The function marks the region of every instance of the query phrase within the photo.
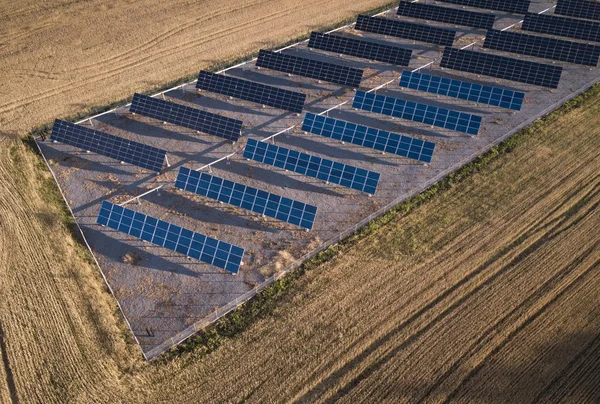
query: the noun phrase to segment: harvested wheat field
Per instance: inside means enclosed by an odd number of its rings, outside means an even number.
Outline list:
[[[204,346],[154,362],[145,363],[86,249],[71,234],[72,223],[49,172],[27,143],[8,135],[0,139],[0,402],[282,402],[286,401],[405,402],[597,402],[600,398],[600,237],[600,137],[600,85],[576,105],[555,114],[527,134],[519,137],[518,145],[450,188],[439,192],[406,215],[393,214],[367,236],[339,248],[336,257],[304,274],[277,300],[275,309],[207,354]],[[271,2],[226,3],[211,11],[208,1],[200,14],[196,3],[148,4],[145,12],[131,13],[142,5],[131,2],[103,10],[100,24],[91,10],[102,10],[101,2],[14,2],[2,5],[2,74],[4,87],[0,110],[2,132],[21,133],[54,117],[125,97],[134,90],[145,89],[199,69],[197,53],[211,55],[208,65],[308,31],[301,21],[317,25],[332,23],[357,11],[337,9],[342,2],[307,3],[302,19],[294,14],[297,3],[282,1],[278,8]],[[260,30],[270,20],[248,24],[248,13],[272,11],[282,29]],[[220,8],[230,8],[232,30],[219,32]],[[143,27],[158,14],[161,20],[139,35],[125,24]],[[46,38],[49,45],[38,50],[16,45]],[[68,29],[60,21],[80,15],[81,25]],[[383,2],[362,2],[361,8],[375,7]],[[198,41],[207,31],[216,34],[207,41]],[[74,28],[91,36],[73,35]],[[102,37],[112,38],[107,44],[97,42]],[[71,55],[74,43],[80,53]]]

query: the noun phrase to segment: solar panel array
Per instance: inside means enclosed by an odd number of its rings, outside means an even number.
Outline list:
[[[584,65],[593,66],[597,65],[600,54],[600,47],[594,45],[568,41],[552,38],[541,37],[513,32],[494,30],[489,30],[484,43],[484,47],[486,48],[533,56]]]
[[[528,12],[530,1],[528,0],[440,0],[438,1],[466,6],[495,10],[518,14],[524,14]]]
[[[311,48],[368,59],[397,65],[408,66],[411,58],[412,50],[403,48],[396,46],[387,45],[356,39],[316,32],[312,32],[309,41],[308,47]]]
[[[410,137],[365,126],[359,125],[345,121],[317,115],[310,113],[306,113],[302,127],[303,131],[373,149],[394,154],[427,163],[431,162],[435,147],[434,143]]]
[[[50,139],[86,150],[153,171],[157,172],[161,172],[167,151],[109,134],[57,119],[54,123]]]
[[[237,275],[244,252],[243,248],[230,244],[149,216],[114,204],[108,201],[103,201],[97,219],[97,223],[141,239],[201,261],[226,270]]]
[[[456,31],[442,28],[396,20],[392,20],[384,18],[372,17],[363,15],[359,15],[354,28],[358,30],[384,35],[408,39],[445,46],[452,46],[456,35]]]
[[[291,55],[265,50],[260,50],[256,66],[267,68],[283,72],[334,83],[345,86],[354,87],[359,87],[364,70],[344,66]]]
[[[246,158],[301,174],[346,187],[371,194],[375,193],[380,178],[380,174],[375,172],[348,165],[275,145],[249,138],[246,145],[243,156]]]
[[[441,61],[440,66],[446,68],[510,80],[520,82],[551,88],[557,88],[562,71],[562,67],[543,64],[495,55],[466,50],[461,50],[450,48],[446,48]]]
[[[242,128],[242,121],[230,118],[160,99],[151,97],[136,93],[130,107],[130,112],[142,115],[216,136],[232,141],[237,141],[240,136]]]
[[[491,29],[495,21],[495,15],[486,13],[476,12],[459,9],[443,7],[433,5],[401,1],[397,10],[397,14],[402,16],[423,19],[477,28],[486,29]]]
[[[213,73],[206,71],[201,71],[199,74],[196,88],[213,92],[265,105],[298,113],[302,111],[306,98],[306,94],[287,90],[238,78]]]
[[[591,19],[594,20],[600,20],[600,4],[596,1],[570,0],[559,0],[554,12],[556,14],[579,18]]]
[[[526,14],[521,29],[527,31],[561,36],[590,41],[600,42],[600,23],[596,22],[580,20],[553,15],[531,14]]]
[[[473,135],[477,135],[481,125],[482,117],[425,104],[408,101],[392,97],[374,94],[361,91],[357,91],[352,106],[359,109],[422,123]]]
[[[511,90],[458,80],[414,72],[404,70],[402,74],[399,84],[402,87],[455,98],[462,99],[484,104],[506,108],[518,111],[520,110],[524,101],[524,93]]]
[[[185,167],[181,167],[178,174],[175,185],[178,188],[225,203],[299,226],[309,230],[313,228],[317,207],[261,190],[205,173],[191,170]]]

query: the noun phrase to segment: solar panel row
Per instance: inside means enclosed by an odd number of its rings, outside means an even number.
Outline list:
[[[596,1],[572,0],[559,0],[554,12],[556,14],[579,18],[596,20],[600,20],[600,4]]]
[[[318,179],[367,193],[371,195],[375,193],[380,178],[380,174],[374,172],[304,153],[249,138],[242,157]]]
[[[50,139],[115,159],[121,161],[157,172],[161,172],[167,151],[126,139],[57,119],[54,123]]]
[[[403,70],[399,84],[401,87],[447,96],[454,98],[462,99],[484,104],[502,107],[518,111],[521,109],[524,99],[525,94],[521,92],[489,86],[431,75]]]
[[[527,31],[561,36],[590,41],[600,42],[600,23],[596,22],[580,20],[553,15],[531,14],[526,14],[521,29]]]
[[[287,90],[267,85],[233,77],[217,74],[202,70],[199,74],[196,88],[205,90],[253,102],[298,113],[302,111],[306,98],[306,94]]]
[[[171,102],[156,98],[151,97],[136,93],[130,107],[130,112],[142,115],[216,136],[232,141],[237,141],[240,136],[242,128],[242,121],[237,120]]]
[[[562,67],[543,64],[495,55],[472,51],[446,48],[441,61],[440,66],[446,68],[510,80],[520,82],[551,88],[557,88],[562,71]]]
[[[317,207],[271,193],[212,175],[191,170],[181,166],[175,183],[176,187],[193,193],[254,212],[302,227],[309,230],[313,228]]]
[[[351,87],[359,87],[362,79],[363,71],[358,69],[330,63],[264,50],[260,50],[256,66],[315,79]]]
[[[443,2],[473,7],[509,12],[510,13],[523,14],[527,13],[530,4],[530,0],[439,0]]]
[[[317,115],[310,113],[306,113],[302,127],[303,131],[369,148],[398,155],[404,157],[421,161],[427,163],[431,162],[435,147],[434,143],[402,135],[344,121]]]
[[[465,133],[472,135],[477,135],[483,119],[479,116],[415,102],[403,100],[397,98],[369,93],[362,91],[357,91],[352,106],[359,109],[391,116]]]
[[[396,65],[408,66],[412,54],[412,50],[394,46],[334,35],[312,32],[309,42],[308,47],[311,48],[373,60]]]
[[[97,219],[97,223],[141,239],[198,260],[226,270],[234,274],[238,273],[242,260],[244,252],[243,248],[224,242],[147,215],[104,201],[101,206]]]
[[[600,47],[594,45],[574,42],[552,38],[541,37],[513,32],[494,30],[489,30],[484,43],[484,47],[486,48],[521,54],[591,66],[596,66],[600,55]]]
[[[422,42],[431,43],[444,46],[452,46],[456,35],[456,31],[420,24],[382,18],[359,15],[354,28],[357,30],[401,38],[409,39]]]
[[[423,19],[477,28],[486,29],[491,29],[495,21],[495,15],[486,13],[469,11],[465,10],[411,2],[401,1],[397,10],[397,14],[402,16]]]

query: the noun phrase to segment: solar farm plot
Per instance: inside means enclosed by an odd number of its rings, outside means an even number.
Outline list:
[[[427,20],[431,20],[451,24],[483,29],[492,29],[496,18],[494,14],[443,7],[433,5],[401,1],[398,8],[397,14],[401,16]]]
[[[192,129],[130,114],[127,107],[90,119],[94,129],[167,151],[170,165],[159,174],[60,143],[38,142],[74,213],[145,355],[154,357],[252,295],[255,288],[268,283],[304,256],[328,245],[369,217],[421,190],[489,147],[515,128],[546,113],[548,109],[600,78],[597,69],[566,65],[558,89],[550,90],[536,86],[446,69],[442,73],[458,80],[469,81],[525,92],[526,97],[520,112],[406,88],[401,91],[423,103],[448,102],[456,109],[484,116],[478,137],[461,136],[414,122],[354,110],[351,106],[355,93],[350,89],[300,76],[288,76],[266,69],[257,70],[252,62],[245,66],[227,71],[227,75],[306,94],[305,111],[315,114],[346,100],[349,104],[329,112],[328,117],[436,144],[435,151],[428,166],[417,160],[329,137],[304,133],[301,126],[304,118],[273,107],[263,107],[252,102],[206,91],[198,96],[194,83],[166,93],[165,97],[183,105],[223,115],[244,122],[243,134],[235,144],[214,136],[200,136]],[[102,202],[108,200],[117,204],[161,185],[162,189],[144,196],[140,204],[128,203],[127,208],[244,249],[243,263],[236,274],[96,223]],[[224,159],[203,172],[223,179],[314,206],[319,210],[309,232],[300,226],[176,188],[175,183],[180,166],[196,169],[220,158]],[[370,197],[365,193],[288,170],[245,159],[243,153],[248,138],[261,139],[293,125],[297,127],[273,139],[275,145],[376,172],[381,175],[376,192]],[[325,61],[337,60],[347,66],[365,69],[362,89],[368,89],[392,80],[390,87],[398,90],[398,68],[385,64],[313,52],[315,58]],[[413,57],[407,69],[412,70],[441,55],[441,50],[409,40],[361,32],[365,40],[376,40],[413,49]],[[496,23],[497,28],[514,23],[515,18],[501,18]],[[435,65],[420,72],[435,75],[441,70]],[[312,52],[303,44],[289,53]],[[126,261],[130,256],[139,257],[139,265],[133,266]],[[530,11],[547,7],[545,3],[534,3]],[[385,18],[396,18],[394,9]],[[339,35],[357,34],[352,29]],[[223,158],[233,152],[237,152],[228,159]]]

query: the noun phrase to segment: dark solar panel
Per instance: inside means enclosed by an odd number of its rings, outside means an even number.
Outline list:
[[[518,14],[524,14],[528,12],[530,1],[528,0],[438,0],[440,1],[453,4],[495,10]]]
[[[102,155],[156,172],[160,172],[165,159],[166,151],[143,144],[71,123],[57,119],[54,123],[52,133],[50,139]]]
[[[435,147],[434,143],[398,134],[364,126],[345,121],[317,115],[310,113],[306,113],[302,127],[303,131],[373,149],[394,154],[427,163],[431,162]]]
[[[593,45],[574,42],[552,38],[541,37],[513,32],[494,30],[489,30],[484,43],[484,47],[492,49],[561,61],[591,66],[596,66],[600,55],[600,47]]]
[[[227,243],[149,216],[103,200],[97,219],[97,223],[154,244],[185,255],[198,260],[226,270],[234,274],[238,273],[242,260],[244,252],[243,248]]]
[[[435,94],[501,107],[519,111],[523,103],[525,94],[521,92],[489,86],[458,80],[414,72],[404,70],[399,85],[403,87]]]
[[[362,40],[315,32],[312,31],[308,46],[310,48],[318,49],[339,54],[343,54],[397,65],[408,66],[413,51],[396,46],[386,45]]]
[[[256,66],[324,81],[351,87],[359,87],[362,79],[363,70],[301,57],[264,50],[260,50]]]
[[[557,88],[559,83],[562,71],[562,67],[543,64],[495,55],[466,50],[461,50],[450,48],[446,48],[444,52],[440,66],[446,68],[510,80],[520,82],[551,88]]]
[[[600,20],[600,3],[596,1],[578,0],[559,0],[554,12],[556,14],[579,18],[595,20]]]
[[[240,136],[242,128],[242,121],[207,112],[179,104],[135,93],[129,112],[131,112],[159,120],[216,136],[232,141],[237,141]]]
[[[305,153],[249,138],[245,148],[243,156],[246,158],[308,176],[374,195],[380,178],[380,173],[374,172],[348,165]]]
[[[209,198],[254,212],[302,227],[309,230],[313,228],[317,207],[261,190],[205,173],[191,170],[182,166],[179,171],[175,185],[178,188]]]
[[[378,34],[408,39],[445,46],[452,46],[457,31],[397,20],[392,20],[384,18],[372,17],[363,15],[359,15],[354,29]]]
[[[590,41],[600,42],[600,23],[591,21],[577,20],[570,18],[552,15],[530,14],[526,14],[522,26],[522,30],[547,34],[561,36]]]
[[[213,73],[206,71],[201,71],[199,74],[196,88],[213,92],[277,108],[299,113],[302,111],[306,98],[306,94],[287,90],[238,78]]]
[[[471,27],[485,29],[491,29],[495,21],[495,15],[486,13],[476,12],[459,9],[443,7],[433,5],[401,1],[397,10],[397,14],[402,16],[428,20]]]
[[[366,92],[362,91],[357,91],[352,106],[359,109],[413,121],[473,135],[477,135],[481,125],[482,117],[466,113],[446,109],[434,106]]]

